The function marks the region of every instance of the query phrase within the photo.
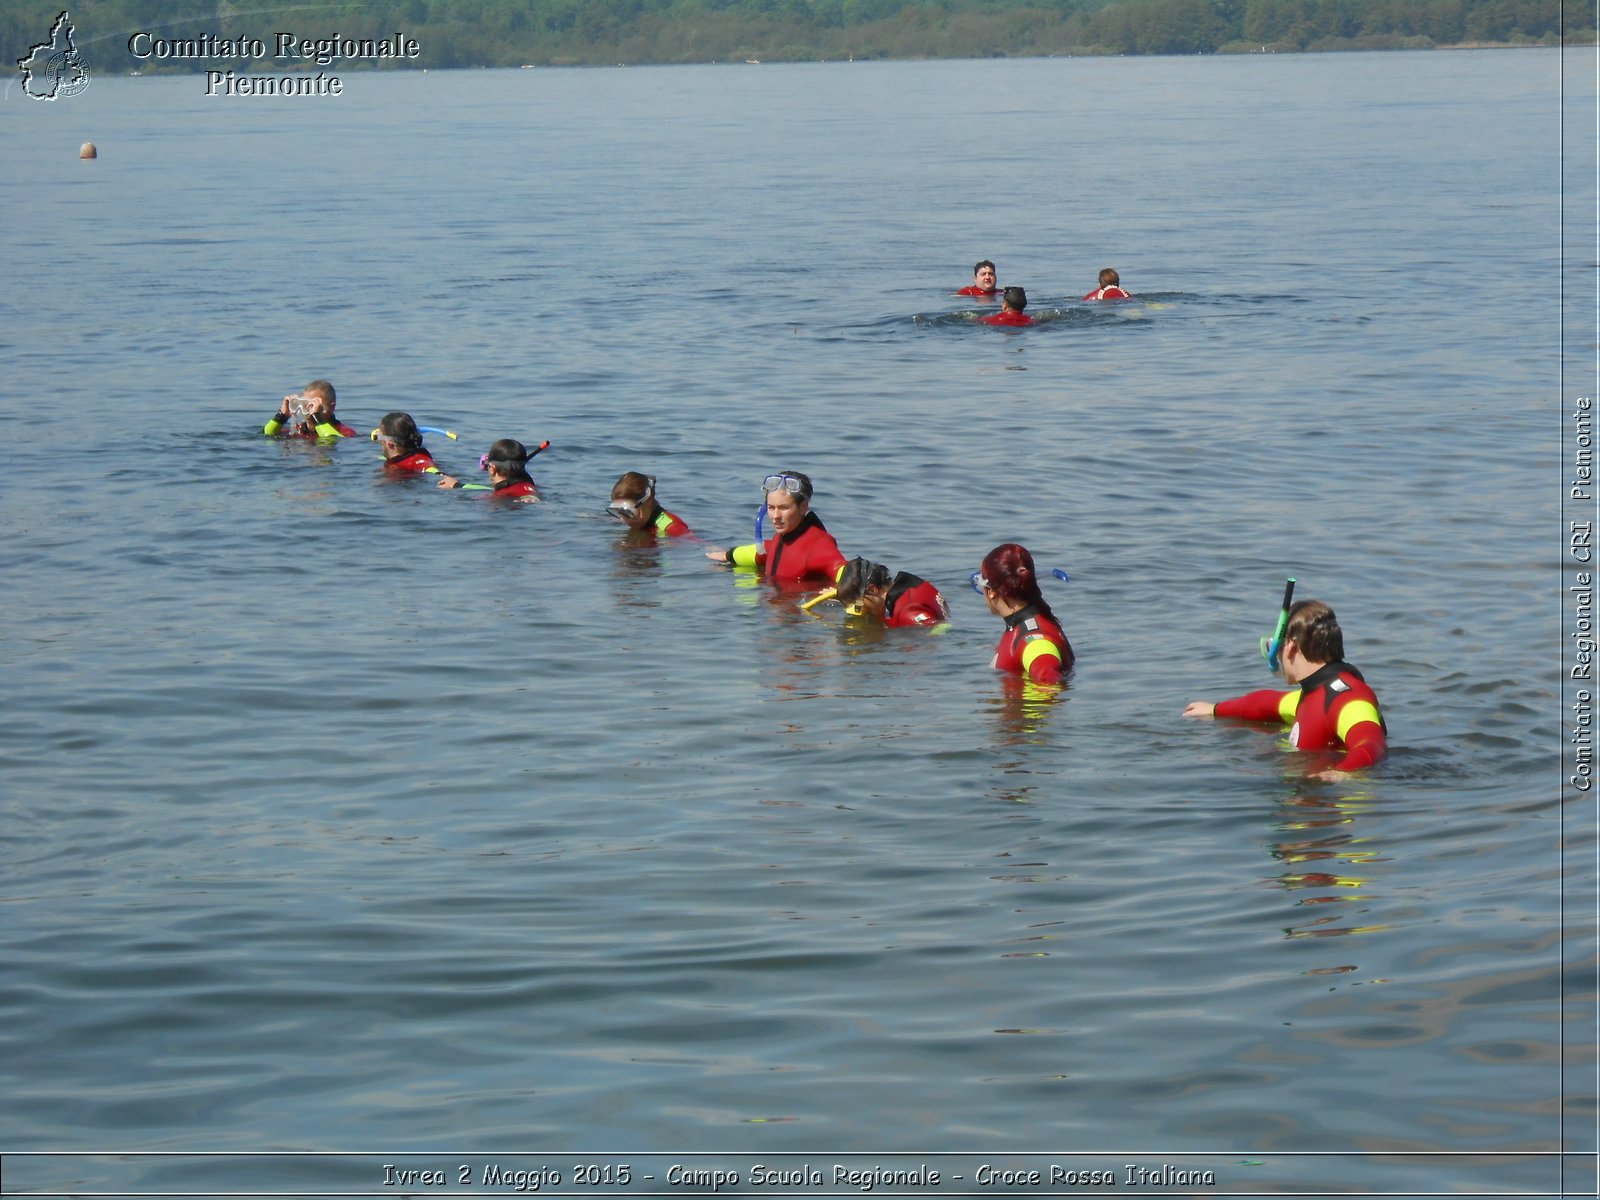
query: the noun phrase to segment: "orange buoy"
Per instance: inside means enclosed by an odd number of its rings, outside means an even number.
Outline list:
[[[79,154],[80,159],[93,159],[97,158],[97,150],[93,142],[86,142],[81,146]]]

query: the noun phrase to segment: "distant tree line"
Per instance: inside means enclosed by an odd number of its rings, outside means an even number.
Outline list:
[[[367,65],[441,68],[555,65],[1074,55],[1149,55],[1429,48],[1466,45],[1551,45],[1596,41],[1594,0],[1122,0],[380,0],[357,4],[261,4],[214,0],[203,5],[144,0],[77,0],[69,10],[91,70],[154,70],[250,69],[250,61],[137,60],[128,55],[127,36],[141,30],[167,38],[262,38],[282,30],[303,37],[383,38],[399,32],[420,42],[420,59],[370,64],[340,63],[340,71]],[[13,60],[46,36],[63,0],[26,0],[0,15]],[[283,69],[271,60],[254,63],[256,70]]]

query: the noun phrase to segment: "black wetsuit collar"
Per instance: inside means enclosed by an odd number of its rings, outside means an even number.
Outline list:
[[[1004,618],[1005,624],[1008,630],[1014,629],[1029,619],[1037,616],[1039,611],[1037,604],[1031,604],[1012,613]]]
[[[785,545],[790,544],[812,526],[825,531],[825,527],[815,513],[808,511],[806,515],[798,525],[792,530],[779,536],[779,541]]]
[[[1324,665],[1311,675],[1302,680],[1299,686],[1303,692],[1308,693],[1328,684],[1342,674],[1348,674],[1359,680],[1364,680],[1360,672],[1348,663],[1341,661],[1335,661]]]
[[[772,556],[767,568],[768,578],[775,578],[785,548],[813,527],[825,531],[825,527],[817,516],[809,510],[794,530],[777,536]]]
[[[494,485],[493,490],[497,493],[522,483],[527,483],[531,485],[533,482],[530,476],[524,471],[520,476],[511,478]]]
[[[905,572],[899,572],[892,582],[885,599],[885,617],[891,616],[898,601],[905,593],[921,585],[924,581],[920,578]]]

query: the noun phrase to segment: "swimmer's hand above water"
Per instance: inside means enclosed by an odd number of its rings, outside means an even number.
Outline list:
[[[1212,717],[1215,713],[1215,703],[1203,701],[1192,701],[1186,707],[1183,713],[1185,717]]]

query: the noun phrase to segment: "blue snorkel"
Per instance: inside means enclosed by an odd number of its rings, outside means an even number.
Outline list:
[[[984,590],[984,580],[981,572],[973,572],[969,577],[969,582],[975,592],[982,595]],[[1068,572],[1060,568],[1052,568],[1050,574],[1056,579],[1064,583],[1070,582]]]
[[[1280,611],[1274,631],[1270,638],[1264,636],[1260,642],[1261,655],[1266,659],[1269,670],[1275,673],[1281,669],[1280,654],[1289,618],[1289,613],[1296,581],[1294,577],[1288,577]]]
[[[458,440],[457,434],[446,429],[423,425],[415,425],[416,430],[420,433],[440,434],[452,440]],[[369,436],[372,441],[377,441],[382,435],[381,427],[373,430]]]

